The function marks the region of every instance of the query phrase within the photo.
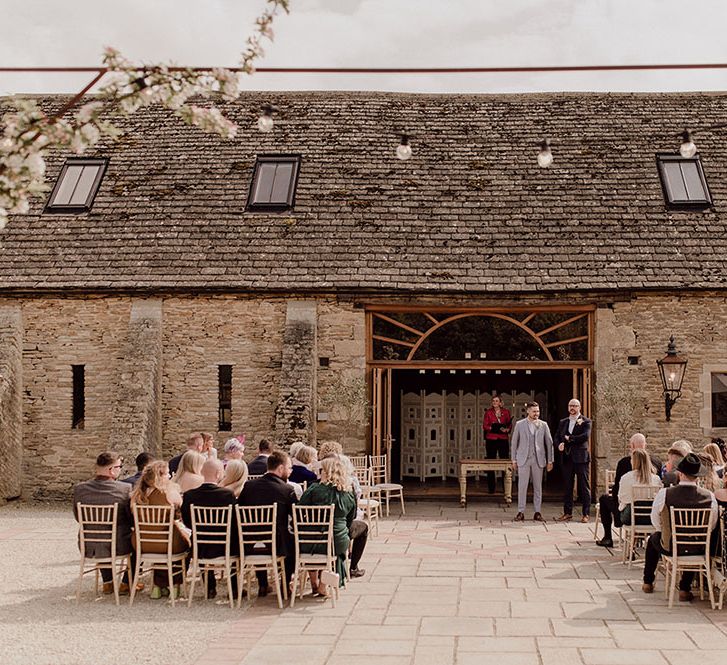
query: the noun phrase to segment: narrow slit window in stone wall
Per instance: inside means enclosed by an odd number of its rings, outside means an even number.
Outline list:
[[[232,365],[218,365],[218,394],[219,406],[218,431],[232,431],[231,411],[232,383]]]
[[[72,365],[72,429],[84,429],[85,425],[85,365]]]
[[[716,428],[721,427],[727,427],[727,373],[712,373],[711,378],[712,412],[712,427]]]

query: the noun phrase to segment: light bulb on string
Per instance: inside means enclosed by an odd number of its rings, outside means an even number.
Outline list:
[[[273,113],[279,109],[271,105],[265,105],[262,110],[262,114],[258,117],[257,126],[259,131],[265,133],[269,133],[273,130],[274,124]]]
[[[680,147],[680,153],[682,157],[687,158],[693,158],[697,151],[697,149],[691,137],[691,134],[686,128],[682,134],[683,141]]]
[[[540,151],[537,156],[537,160],[539,167],[543,168],[547,168],[551,166],[553,162],[553,156],[550,147],[549,141],[545,138],[540,145]]]
[[[404,134],[401,134],[401,141],[399,145],[396,150],[396,155],[399,160],[405,161],[411,158],[412,154],[412,149],[410,144],[408,135]]]

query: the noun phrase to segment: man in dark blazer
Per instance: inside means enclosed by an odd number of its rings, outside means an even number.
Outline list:
[[[155,460],[154,456],[147,452],[142,452],[136,456],[135,460],[137,471],[134,475],[128,477],[121,480],[121,482],[127,483],[134,486],[140,479],[144,469],[147,465]]]
[[[589,479],[590,464],[589,441],[592,425],[591,420],[581,414],[581,405],[578,399],[573,398],[568,403],[569,416],[560,421],[555,436],[554,443],[562,453],[562,463],[564,482],[564,503],[563,514],[555,520],[560,521],[571,521],[573,511],[573,495],[574,481],[577,476],[579,493],[582,503],[582,515],[581,522],[585,523],[589,521],[591,497]]]
[[[248,465],[248,473],[251,475],[263,475],[268,471],[267,462],[269,457],[273,451],[273,444],[267,439],[263,439],[259,442],[258,449],[259,454]]]
[[[289,527],[293,505],[296,501],[296,496],[293,487],[287,482],[292,470],[292,464],[289,455],[282,451],[274,451],[267,458],[267,471],[261,478],[246,482],[238,499],[239,504],[243,506],[256,506],[277,504],[276,541],[277,554],[285,557],[286,585],[290,582],[295,566],[295,557],[294,540]],[[260,588],[260,594],[264,595],[269,591],[266,571],[259,571],[257,575]]]
[[[706,475],[706,470],[701,464],[700,458],[693,453],[688,453],[678,464],[675,470],[679,478],[679,482],[658,492],[653,501],[651,519],[655,532],[651,534],[646,544],[642,589],[644,593],[653,593],[656,569],[662,555],[671,556],[672,540],[672,525],[670,508],[710,508],[710,530],[714,529],[718,521],[718,505],[714,494],[710,491],[697,486],[697,479]],[[679,601],[688,602],[694,598],[691,590],[694,574],[693,570],[683,571],[679,586]],[[704,556],[704,548],[686,544],[680,544],[680,556]]]
[[[118,504],[117,516],[116,555],[130,554],[134,555],[131,544],[132,525],[133,521],[130,504],[131,485],[117,480],[122,467],[122,459],[117,452],[104,452],[97,456],[94,478],[76,485],[73,494],[73,514],[78,522],[77,504],[108,505]],[[111,556],[111,548],[105,544],[92,542],[85,545],[85,556],[91,558],[106,558]],[[103,594],[113,593],[112,571],[108,567],[100,570],[103,581]],[[119,590],[121,594],[129,594],[128,571],[124,575]],[[132,568],[136,565],[132,559]]]
[[[191,529],[192,525],[192,506],[207,507],[219,507],[232,506],[231,521],[231,556],[235,557],[239,556],[239,544],[235,509],[236,501],[234,494],[230,489],[219,487],[218,484],[224,476],[224,469],[221,461],[214,459],[209,459],[203,464],[201,472],[205,482],[197,488],[188,490],[184,493],[181,511],[184,524]],[[212,558],[219,557],[225,554],[223,545],[211,544],[204,544],[199,546],[198,553],[199,558]],[[214,574],[207,574],[207,592],[209,598],[214,598],[216,594],[216,582]],[[237,596],[237,576],[235,572],[231,575],[232,591],[233,595]]]

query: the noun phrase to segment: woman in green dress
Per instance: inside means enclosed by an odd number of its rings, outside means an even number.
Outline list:
[[[331,456],[321,461],[321,478],[319,483],[312,484],[301,497],[299,505],[323,506],[334,505],[333,530],[334,551],[337,556],[336,571],[339,576],[340,584],[343,585],[345,578],[345,564],[350,542],[349,529],[356,516],[357,503],[346,465],[338,456]],[[321,595],[326,595],[326,585],[320,584],[318,580],[318,572],[311,573],[311,583],[314,593]],[[323,553],[318,545],[306,547],[304,543],[301,549],[310,553]]]

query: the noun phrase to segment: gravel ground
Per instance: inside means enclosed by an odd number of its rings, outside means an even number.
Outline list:
[[[93,575],[85,576],[82,600],[78,605],[75,598],[79,559],[76,541],[77,527],[68,505],[11,503],[0,507],[0,558],[5,563],[0,569],[0,661],[4,665],[106,665],[144,663],[185,665],[194,662],[218,636],[225,634],[229,624],[241,618],[246,610],[231,610],[227,604],[199,599],[190,609],[183,605],[172,608],[168,600],[152,601],[148,596],[148,590],[137,596],[131,608],[126,597],[117,608],[111,595],[94,600]]]

